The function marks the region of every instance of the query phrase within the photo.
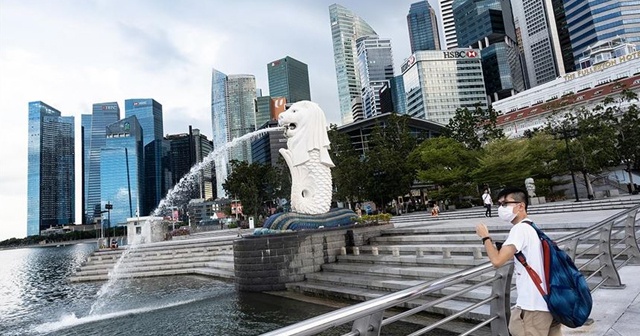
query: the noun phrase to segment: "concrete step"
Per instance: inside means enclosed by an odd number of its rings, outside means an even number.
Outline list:
[[[160,259],[156,258],[144,259],[125,259],[121,264],[122,268],[127,268],[143,266],[165,265],[194,262],[198,262],[221,261],[225,260],[229,262],[233,263],[233,256],[220,256],[212,254],[199,254],[181,258],[178,263],[169,258],[164,258]],[[80,272],[98,269],[111,269],[116,263],[102,263],[100,264],[89,264],[79,267]]]
[[[121,275],[122,278],[141,278],[161,276],[184,275],[202,275],[227,279],[233,278],[233,274],[219,270],[200,266],[202,267],[196,267],[175,269],[163,270],[148,271],[134,272]],[[71,282],[106,281],[110,279],[108,274],[95,274],[97,275],[75,276],[69,278],[70,283]]]
[[[361,275],[374,275],[414,280],[426,281],[441,278],[450,275],[459,271],[460,269],[449,267],[440,267],[432,266],[428,267],[420,266],[405,266],[383,265],[371,265],[351,263],[333,263],[331,264],[326,264],[322,266],[322,271],[326,272],[347,273]],[[474,279],[475,282],[491,278],[494,273],[488,273]]]
[[[124,262],[131,262],[149,260],[162,260],[170,262],[177,258],[207,257],[210,256],[228,256],[233,257],[233,250],[210,250],[207,252],[203,252],[197,249],[196,252],[187,252],[175,254],[143,253],[138,253],[136,254],[132,253],[125,256]],[[113,265],[120,259],[120,255],[114,255],[106,258],[102,257],[92,257],[86,262],[85,266],[94,265],[104,265],[106,266]]]

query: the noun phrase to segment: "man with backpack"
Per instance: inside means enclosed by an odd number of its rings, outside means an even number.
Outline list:
[[[545,279],[542,244],[540,239],[527,214],[528,201],[526,191],[519,188],[505,188],[498,195],[498,216],[513,225],[506,240],[499,250],[494,246],[486,225],[479,223],[476,227],[476,232],[482,241],[492,265],[497,268],[514,259],[517,296],[516,306],[512,309],[509,324],[509,330],[512,336],[561,336],[561,324],[555,321],[549,310],[547,302],[521,262],[515,259],[516,253],[521,252],[529,266],[539,275],[541,279]],[[545,287],[544,283],[540,284]]]

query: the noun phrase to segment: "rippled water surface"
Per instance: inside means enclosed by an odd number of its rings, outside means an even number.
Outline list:
[[[238,336],[257,335],[333,310],[328,307],[310,304],[259,293],[236,293],[233,283],[200,276],[180,276],[125,280],[114,288],[116,292],[112,300],[99,311],[89,315],[91,307],[103,282],[79,283],[69,283],[67,279],[74,269],[79,266],[94,249],[94,244],[80,244],[70,246],[8,250],[0,250],[0,335],[133,335],[137,336],[154,335],[221,335]],[[384,331],[384,335],[404,335],[417,329],[412,325],[404,325],[397,329]],[[343,328],[326,334],[337,335],[350,331]]]

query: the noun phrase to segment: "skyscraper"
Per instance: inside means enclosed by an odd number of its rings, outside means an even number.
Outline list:
[[[143,205],[141,197],[144,193],[143,148],[143,131],[135,115],[133,115],[106,126],[105,144],[100,151],[101,180],[101,207],[105,210],[107,202],[113,207],[104,219],[110,219],[102,228],[105,229],[127,223],[125,219],[134,217]]]
[[[391,43],[390,39],[383,39],[376,36],[365,36],[357,39],[356,42],[358,59],[357,60],[357,66],[362,93],[362,107],[364,118],[369,118],[377,114],[381,113],[379,92],[384,84],[388,84],[394,73],[393,61]],[[359,120],[354,117],[354,121]]]
[[[346,124],[354,121],[354,117],[352,113],[352,105],[355,99],[361,96],[360,78],[356,64],[357,55],[356,42],[357,39],[364,36],[377,36],[377,33],[362,19],[346,8],[337,4],[329,6],[335,65],[342,123]]]
[[[438,0],[438,11],[440,14],[442,22],[442,26],[441,30],[444,36],[441,45],[446,49],[458,48],[458,45],[455,24],[453,13],[452,5],[454,0]]]
[[[156,208],[166,191],[164,178],[166,166],[163,163],[163,117],[161,104],[152,99],[129,99],[125,101],[125,115],[127,118],[135,115],[142,130],[143,148],[143,165],[144,169],[143,188],[144,192],[142,196],[141,214],[148,215]]]
[[[458,42],[461,47],[467,47],[481,49],[483,72],[486,90],[492,101],[496,101],[510,96],[525,90],[524,80],[517,43],[514,37],[507,35],[507,31],[513,31],[513,28],[509,29],[505,26],[513,21],[508,20],[512,15],[510,11],[510,6],[502,7],[509,2],[498,0],[456,0],[453,4],[454,19],[457,23],[456,28]]]
[[[598,42],[610,40],[615,37],[623,37],[627,42],[640,45],[640,3],[636,1],[604,0],[598,1],[564,0],[564,9],[572,46],[574,59],[576,64],[588,47],[594,45]]]
[[[521,54],[525,64],[526,74],[525,72],[526,87],[529,88],[551,81],[565,74],[564,64],[561,58],[561,49],[552,5],[550,0],[525,0],[512,2],[512,7],[515,27]]]
[[[411,4],[407,19],[411,48],[411,54],[418,50],[440,50],[440,40],[438,28],[438,24],[435,11],[426,0],[424,0]]]
[[[193,129],[189,125],[189,132],[180,134],[167,135],[166,139],[170,147],[169,161],[172,180],[170,185],[175,186],[191,169],[195,165],[203,160],[213,149],[213,144],[206,136],[200,133],[199,129]],[[209,199],[213,198],[212,180],[212,164],[204,166],[197,175],[193,179],[190,185],[191,191],[188,195],[190,199]]]
[[[211,107],[213,136],[213,146],[214,150],[224,147],[229,141],[256,130],[255,104],[256,100],[256,84],[254,75],[227,75],[213,68],[212,75],[212,103]],[[228,175],[228,164],[230,160],[246,161],[251,163],[251,145],[249,141],[234,147],[223,153],[218,153],[215,161],[216,177],[216,188],[218,197],[225,197],[226,193],[222,187]]]
[[[63,117],[58,110],[40,101],[29,102],[29,131],[28,146],[27,235],[38,235],[41,231],[53,226],[71,224],[75,219],[75,174],[74,151],[74,116]]]
[[[404,86],[407,105],[407,114],[413,117],[437,122],[446,125],[454,115],[457,108],[473,108],[477,105],[483,108],[488,108],[483,76],[480,51],[476,49],[453,49],[446,51],[419,51],[412,55],[402,66]]]
[[[82,114],[81,119],[82,125],[84,129],[83,140],[83,151],[84,165],[83,170],[84,186],[83,190],[85,207],[83,210],[86,215],[88,223],[92,223],[97,216],[100,216],[101,206],[101,188],[100,179],[101,173],[100,166],[100,152],[106,141],[106,126],[111,124],[120,119],[120,110],[117,102],[110,102],[93,104],[92,113],[91,115]]]
[[[285,97],[287,102],[292,103],[303,100],[311,100],[310,91],[308,69],[307,65],[287,55],[285,58],[279,59],[267,64],[269,88],[269,95],[272,97]]]

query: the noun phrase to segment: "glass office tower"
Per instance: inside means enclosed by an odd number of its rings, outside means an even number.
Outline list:
[[[362,19],[346,8],[338,4],[334,4],[329,7],[330,13],[330,21],[332,34],[334,57],[342,122],[344,124],[350,123],[354,121],[354,116],[352,110],[352,104],[361,97],[361,92],[360,77],[356,63],[357,57],[356,40],[361,37],[366,36],[377,36],[377,33]]]
[[[502,8],[503,0],[456,0],[453,4],[454,19],[457,23],[456,32],[459,46],[482,49],[482,64],[486,90],[492,102],[508,97],[525,90],[524,80],[517,43],[511,36],[507,35],[507,26],[511,21],[504,19],[511,17],[510,6]]]
[[[179,134],[167,135],[165,139],[169,144],[170,149],[169,160],[171,175],[172,177],[171,186],[176,185],[192,168],[196,164],[203,161],[205,157],[211,153],[213,146],[211,141],[209,141],[205,135],[201,134],[199,129],[193,129],[189,125],[189,132]],[[213,198],[212,180],[212,165],[205,165],[201,170],[197,176],[193,177],[189,186],[191,189],[188,194],[189,198],[185,203],[192,199],[209,199]]]
[[[101,202],[100,181],[101,172],[100,167],[100,152],[105,143],[106,135],[106,126],[111,124],[120,119],[120,109],[117,102],[101,103],[93,104],[92,113],[91,115],[82,114],[82,125],[85,129],[83,137],[83,149],[84,167],[83,166],[84,189],[83,187],[85,207],[83,210],[86,215],[88,223],[92,223],[96,217],[100,216],[100,206]]]
[[[125,117],[136,116],[138,122],[142,130],[143,141],[144,191],[142,198],[141,215],[149,215],[155,209],[166,192],[164,177],[166,168],[164,164],[163,155],[163,122],[162,105],[152,99],[129,99],[125,101]]]
[[[407,22],[409,33],[411,48],[411,54],[418,50],[440,50],[440,40],[435,10],[430,5],[426,0],[425,0],[411,4],[409,12],[407,16]]]
[[[412,55],[402,66],[405,92],[407,103],[407,114],[413,117],[432,121],[446,125],[455,114],[457,108],[466,108],[473,109],[477,104],[485,110],[488,106],[483,76],[480,51],[475,49],[454,49],[445,51],[419,51]]]
[[[308,69],[308,65],[289,56],[269,63],[267,66],[268,73],[269,93],[270,97],[285,97],[288,103],[292,103],[303,100],[311,100],[310,91]],[[261,126],[261,123],[256,126]]]
[[[234,139],[256,130],[256,116],[255,112],[256,94],[256,84],[254,75],[227,75],[213,68],[212,75],[212,99],[211,108],[214,152]],[[217,152],[214,160],[216,175],[216,191],[219,198],[227,197],[222,186],[228,175],[228,163],[233,160],[252,162],[250,140],[225,151]]]
[[[38,235],[41,231],[53,226],[70,224],[75,222],[75,173],[74,150],[74,116],[63,117],[58,110],[40,101],[29,102],[28,128],[29,133],[28,144],[27,227],[27,235]]]
[[[593,1],[575,0],[564,0],[564,9],[573,51],[574,59],[577,65],[579,60],[583,55],[588,47],[597,44],[597,42],[605,41],[619,37],[623,38],[629,43],[640,45],[640,2],[636,1],[606,0]]]
[[[105,143],[100,152],[100,164],[102,173],[100,177],[101,187],[101,208],[106,210],[106,204],[112,204],[113,208],[107,213],[102,214],[104,229],[126,224],[126,219],[135,216],[137,211],[142,207],[141,198],[144,189],[143,178],[143,131],[135,115],[131,116],[106,126]]]
[[[365,119],[381,113],[379,90],[390,81],[394,74],[393,59],[391,45],[391,40],[380,38],[377,36],[367,36],[359,38],[356,42],[357,50],[357,66],[362,93],[362,109]],[[354,118],[355,122],[359,119]]]

